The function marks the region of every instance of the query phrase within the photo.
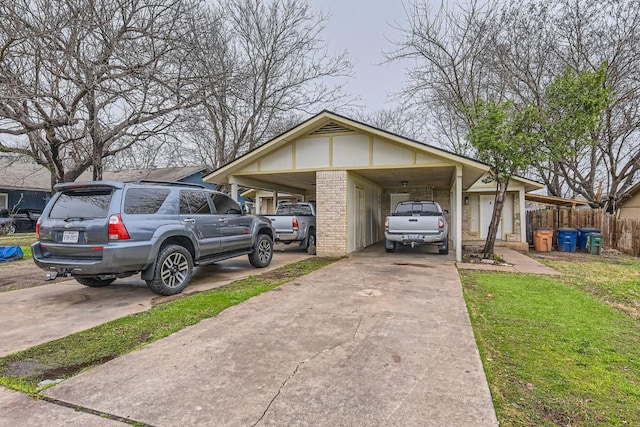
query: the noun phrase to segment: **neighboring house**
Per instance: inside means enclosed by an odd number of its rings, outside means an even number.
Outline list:
[[[0,209],[30,208],[42,210],[51,196],[51,177],[49,171],[45,168],[25,159],[12,157],[6,158],[0,156]],[[208,173],[207,168],[200,166],[194,167],[176,167],[118,171],[103,171],[103,180],[126,181],[151,180],[162,181],[176,181],[200,184],[208,188],[215,189],[215,185],[203,181],[203,177]],[[85,172],[76,181],[87,181],[92,180],[92,172]]]
[[[640,182],[635,185],[628,191],[626,196],[622,202],[618,206],[620,218],[640,219]]]
[[[5,209],[14,210],[20,208],[42,210],[50,198],[51,178],[49,171],[45,168],[29,160],[23,158],[12,156],[4,156],[0,158],[0,210]]]
[[[324,111],[205,177],[205,181],[231,185],[232,197],[237,198],[239,187],[300,196],[304,200],[315,200],[317,204],[317,253],[322,256],[335,255],[341,256],[384,240],[384,219],[399,201],[422,199],[437,200],[449,213],[451,247],[455,248],[456,260],[461,261],[463,243],[485,239],[492,212],[496,185],[481,182],[490,168],[484,163],[397,135],[328,111]],[[525,193],[542,188],[542,184],[515,176],[510,183],[498,238],[526,250]]]
[[[215,189],[215,185],[210,183],[204,182],[203,177],[209,172],[206,167],[198,166],[192,167],[176,167],[160,168],[140,169],[116,171],[104,171],[102,180],[129,182],[141,180],[162,181],[175,181],[188,183],[201,184],[208,188]],[[85,172],[75,181],[87,181],[92,180],[92,172]]]

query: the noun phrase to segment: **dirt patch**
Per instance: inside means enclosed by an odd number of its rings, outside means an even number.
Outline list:
[[[0,292],[40,286],[47,284],[45,280],[46,272],[35,265],[32,259],[22,260],[5,263],[0,264]],[[68,278],[60,278],[56,281],[71,280]]]
[[[627,257],[616,250],[603,250],[599,255],[595,255],[583,252],[563,252],[559,251],[543,252],[530,251],[528,255],[535,259],[557,261],[584,262],[589,262],[598,261],[619,264],[624,263],[623,258]]]

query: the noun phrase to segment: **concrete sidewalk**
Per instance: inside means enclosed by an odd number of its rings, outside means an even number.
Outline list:
[[[373,257],[365,251],[362,255],[343,260],[229,309],[219,315],[127,355],[116,359],[44,391],[42,395],[95,412],[96,421],[108,414],[155,426],[290,426],[294,425],[323,426],[346,425],[381,426],[497,426],[497,420],[463,299],[460,281],[452,257],[404,253]],[[38,407],[39,415],[18,407],[8,408],[1,393],[0,410],[7,425],[59,425],[54,417],[48,422],[41,416],[46,407]],[[47,403],[54,410],[58,405]]]
[[[544,265],[530,257],[507,247],[495,247],[494,252],[505,260],[509,266],[477,263],[457,263],[458,269],[493,271],[497,271],[532,274],[553,275],[560,275],[561,273],[549,267]]]

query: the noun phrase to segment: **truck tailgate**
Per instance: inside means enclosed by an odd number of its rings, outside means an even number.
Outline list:
[[[388,218],[389,222],[388,232],[395,234],[438,234],[439,230],[439,216],[392,216]]]

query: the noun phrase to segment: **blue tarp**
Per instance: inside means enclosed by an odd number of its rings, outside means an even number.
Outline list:
[[[0,246],[0,262],[8,262],[20,259],[22,259],[24,255],[22,250],[20,246],[14,245],[16,246]]]

